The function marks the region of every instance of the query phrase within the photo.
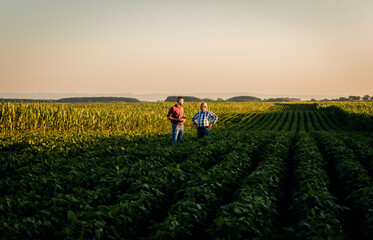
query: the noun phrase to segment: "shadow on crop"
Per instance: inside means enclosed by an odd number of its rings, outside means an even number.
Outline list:
[[[318,108],[318,111],[324,112],[330,116],[330,118],[332,118],[345,125],[348,129],[358,131],[365,131],[372,132],[373,130],[373,116],[365,114],[359,113],[351,113],[337,106],[329,106],[327,107],[322,107]]]

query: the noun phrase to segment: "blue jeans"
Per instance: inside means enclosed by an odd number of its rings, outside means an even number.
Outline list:
[[[197,129],[197,134],[198,138],[201,138],[205,136],[205,135],[208,136],[210,135],[210,130],[209,128],[199,127]]]
[[[181,140],[183,135],[184,125],[172,124],[172,142],[173,144]]]

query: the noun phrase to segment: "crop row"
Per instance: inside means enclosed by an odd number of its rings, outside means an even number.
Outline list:
[[[373,177],[373,149],[372,145],[369,144],[369,139],[365,139],[363,138],[359,139],[359,136],[355,135],[348,135],[344,134],[339,134],[339,138],[343,140],[346,145],[354,151],[355,155],[357,155],[362,165],[367,169],[369,174],[372,179]]]
[[[361,131],[373,131],[373,102],[357,103],[352,104],[350,103],[343,103],[333,102],[331,103],[318,103],[318,109],[326,113],[334,119],[341,123],[349,129]]]
[[[244,129],[245,130],[254,130],[258,131],[263,130],[288,131],[295,132],[309,132],[321,130],[341,130],[342,126],[337,122],[332,121],[328,115],[323,112],[317,111],[275,111],[273,112],[269,112],[250,114],[227,114],[222,117],[221,121],[223,126],[229,129],[236,130]]]
[[[289,138],[285,136],[279,136],[271,143],[269,143],[263,151],[261,157],[262,159],[255,170],[249,175],[243,179],[240,190],[236,193],[236,197],[233,202],[226,205],[221,206],[217,212],[213,223],[207,231],[211,239],[251,239],[258,237],[270,238],[276,235],[279,225],[278,219],[280,197],[282,192],[281,187],[285,178],[286,166],[286,159],[288,155],[288,144]]]
[[[153,228],[156,232],[156,238],[162,239],[169,238],[184,238],[188,236],[192,236],[196,229],[200,228],[204,229],[209,216],[214,212],[214,208],[222,204],[231,195],[232,189],[237,188],[237,184],[240,180],[249,170],[253,166],[254,160],[253,161],[254,153],[258,153],[258,143],[248,142],[244,142],[232,148],[231,152],[223,157],[223,160],[212,168],[205,172],[201,172],[196,174],[188,181],[183,185],[182,189],[176,193],[175,198],[178,199],[169,209],[167,217],[159,223],[155,224]],[[266,140],[261,139],[260,144],[265,144]]]
[[[168,207],[168,200],[180,187],[182,182],[186,181],[197,172],[202,173],[217,164],[225,154],[230,153],[235,146],[242,148],[241,141],[251,142],[250,137],[240,134],[221,135],[217,134],[215,140],[205,139],[195,142],[193,138],[186,139],[185,145],[170,146],[168,137],[157,137],[158,141],[146,140],[147,144],[140,144],[142,139],[132,142],[124,141],[103,141],[94,145],[78,154],[79,148],[71,150],[65,152],[66,148],[57,153],[46,155],[51,146],[37,143],[37,149],[32,145],[23,144],[23,150],[12,152],[13,145],[6,145],[5,150],[1,155],[2,162],[8,164],[9,174],[1,178],[1,189],[5,190],[1,199],[0,208],[3,218],[7,224],[1,226],[1,232],[8,238],[20,236],[39,237],[49,235],[59,238],[63,236],[73,238],[84,238],[93,236],[97,234],[110,233],[114,238],[120,236],[132,236],[138,232],[145,219],[154,217],[163,209]],[[24,167],[19,168],[18,160],[27,159]],[[63,148],[58,143],[56,148]],[[30,160],[29,155],[36,155]],[[28,138],[27,143],[34,141]],[[70,146],[79,146],[78,143]]]
[[[372,146],[372,136],[368,133],[343,133],[316,131],[310,135],[302,131],[293,138],[293,133],[269,131],[246,131],[243,127],[235,130],[214,129],[211,138],[197,139],[187,134],[180,144],[170,145],[170,134],[94,134],[6,136],[0,139],[0,161],[2,165],[0,181],[0,238],[10,239],[29,238],[81,239],[156,238],[202,238],[206,239],[227,238],[280,238],[284,232],[296,238],[335,238],[355,235],[367,240],[372,233],[372,180],[370,173]],[[252,115],[267,121],[263,129],[277,126],[276,121],[302,122],[318,111],[286,111],[285,115],[281,113]],[[290,181],[291,194],[284,191],[284,185],[292,173],[295,177]],[[286,214],[291,221],[287,226],[280,221]],[[284,209],[282,201],[289,197],[289,209]],[[294,172],[290,172],[289,162],[294,163]],[[296,129],[310,129],[305,124],[302,128],[298,123]],[[245,118],[245,114],[234,114]]]
[[[336,203],[336,198],[331,193],[329,189],[330,183],[329,177],[326,168],[327,163],[323,158],[313,138],[301,132],[298,136],[297,141],[295,145],[294,158],[295,171],[294,178],[295,185],[292,193],[290,210],[292,218],[292,223],[291,227],[287,229],[288,234],[297,239],[310,239],[314,238],[321,239],[335,239],[340,236],[343,236],[343,227],[340,220],[343,208]]]
[[[345,145],[343,141],[331,134],[326,132],[318,132],[315,135],[321,149],[330,163],[335,169],[336,180],[334,182],[336,188],[335,193],[339,199],[343,199],[343,204],[347,206],[350,210],[345,212],[345,218],[349,225],[352,226],[348,231],[353,231],[355,235],[366,238],[373,235],[373,216],[372,212],[373,208],[373,182],[366,169],[361,165],[353,151]]]

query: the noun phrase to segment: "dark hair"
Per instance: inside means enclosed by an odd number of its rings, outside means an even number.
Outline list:
[[[184,98],[180,96],[178,97],[177,98],[177,102],[181,99],[182,99]]]

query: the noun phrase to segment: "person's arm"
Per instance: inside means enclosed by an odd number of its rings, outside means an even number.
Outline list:
[[[184,116],[179,119],[178,120],[178,121],[183,122],[185,122],[185,117]]]
[[[212,124],[215,124],[218,119],[218,118],[214,113],[210,111],[210,117],[208,118],[213,118],[213,119],[210,123],[209,128],[211,128]]]
[[[167,119],[170,120],[178,121],[179,119],[172,117],[171,117],[174,112],[172,107],[171,107],[167,115]]]
[[[191,121],[192,120],[193,125],[195,125],[197,129],[197,123],[196,124],[195,120],[198,116],[198,112],[192,117]]]

